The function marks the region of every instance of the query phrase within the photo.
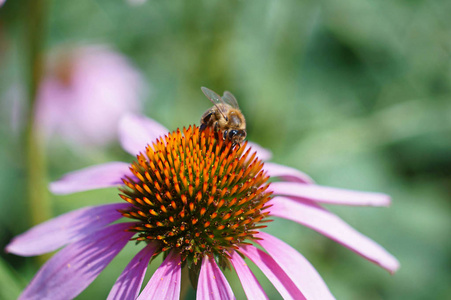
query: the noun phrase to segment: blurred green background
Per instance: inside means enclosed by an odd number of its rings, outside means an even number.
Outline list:
[[[42,37],[46,51],[67,43],[105,43],[127,56],[144,75],[150,91],[144,103],[144,113],[171,129],[195,123],[210,104],[200,91],[200,86],[206,86],[220,93],[228,89],[237,97],[248,124],[248,138],[273,151],[273,161],[298,168],[312,176],[318,184],[351,189],[382,192],[392,195],[393,205],[389,208],[327,206],[358,230],[378,242],[400,260],[401,269],[393,276],[319,234],[292,222],[277,220],[267,229],[298,249],[318,270],[337,299],[443,299],[451,297],[451,60],[451,2],[446,0],[336,1],[267,0],[235,1],[214,0],[194,1],[148,1],[141,5],[131,5],[124,0],[57,0],[49,5],[46,23],[47,35]],[[0,10],[0,97],[1,105],[0,144],[0,243],[1,249],[15,236],[31,226],[24,187],[26,176],[21,138],[11,126],[11,106],[8,89],[25,81],[27,64],[25,35],[26,1],[8,0]],[[94,149],[83,152],[55,140],[46,148],[47,180],[54,180],[67,172],[94,164],[115,160],[132,161],[131,157],[121,150],[117,142],[106,149]],[[14,299],[40,267],[36,259],[19,257],[1,252],[0,271],[0,299]],[[107,296],[110,288],[137,249],[130,244],[78,298],[83,299],[101,299]],[[116,190],[108,189],[65,196],[51,196],[51,214],[56,215],[87,205],[119,201]],[[238,300],[245,295],[233,270],[227,274]],[[281,298],[267,280],[261,280],[271,299]],[[147,275],[147,279],[159,263],[153,263]]]

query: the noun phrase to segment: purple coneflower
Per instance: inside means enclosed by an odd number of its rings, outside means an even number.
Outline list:
[[[197,299],[234,299],[234,294],[221,270],[231,267],[235,270],[249,299],[266,299],[266,294],[246,263],[246,259],[254,262],[273,284],[284,299],[333,299],[332,295],[315,268],[299,253],[286,243],[261,230],[273,216],[292,220],[311,228],[334,240],[390,272],[394,272],[399,266],[398,261],[380,246],[355,230],[335,215],[323,208],[320,204],[387,206],[390,202],[389,197],[383,194],[358,192],[320,186],[313,183],[308,176],[292,168],[268,162],[264,163],[247,143],[233,147],[231,143],[217,138],[217,134],[208,129],[200,133],[196,126],[170,133],[161,125],[152,120],[142,117],[126,116],[121,123],[120,131],[121,142],[125,150],[133,154],[139,153],[132,164],[116,162],[95,166],[68,174],[58,181],[51,184],[51,190],[59,195],[93,189],[119,186],[122,203],[88,207],[67,213],[37,226],[17,237],[7,247],[7,251],[24,256],[41,255],[66,245],[43,266],[22,294],[21,299],[72,299],[88,286],[130,240],[141,248],[118,278],[110,292],[108,299],[178,299],[180,295],[181,272],[183,267],[189,271],[191,281],[197,290]],[[164,260],[140,294],[141,286],[149,262],[159,254],[164,254]],[[124,217],[128,222],[112,223]]]
[[[70,48],[62,47],[53,51],[48,56],[45,73],[39,88],[36,107],[36,125],[47,136],[55,134],[77,144],[88,145],[104,145],[117,139],[117,125],[121,117],[128,113],[135,113],[139,111],[141,99],[144,93],[145,85],[140,73],[133,67],[126,57],[103,45],[89,45]]]

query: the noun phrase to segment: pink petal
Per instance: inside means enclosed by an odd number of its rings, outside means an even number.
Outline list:
[[[382,247],[367,237],[361,234],[335,215],[314,203],[298,199],[296,200],[283,197],[276,197],[271,200],[272,205],[270,214],[279,217],[291,220],[306,226],[332,239],[367,259],[393,273],[399,268],[399,262]]]
[[[279,177],[285,181],[293,182],[306,183],[314,183],[313,179],[312,179],[306,174],[300,171],[293,168],[282,165],[281,165],[274,163],[266,162],[264,165],[264,171],[268,171],[268,175],[272,177]]]
[[[95,189],[111,187],[121,185],[123,184],[121,178],[126,175],[133,176],[130,170],[130,164],[122,162],[112,162],[86,168],[66,174],[61,179],[50,184],[50,189],[52,193],[59,194],[67,194]]]
[[[140,291],[143,280],[148,266],[151,258],[155,251],[157,247],[153,244],[149,244],[141,250],[130,262],[119,277],[108,295],[108,299],[136,299]]]
[[[148,283],[137,300],[154,299],[180,299],[181,275],[181,259],[179,254],[175,251],[171,251],[164,261],[156,271],[153,275]]]
[[[259,249],[253,246],[244,246],[240,248],[241,252],[257,265],[260,269],[265,275],[272,283],[279,292],[284,299],[306,299],[300,290],[299,290],[291,279],[271,256]]]
[[[260,232],[257,236],[263,239],[255,241],[264,248],[272,257],[292,280],[305,296],[308,299],[335,299],[331,293],[323,280],[314,267],[297,251],[287,244],[278,239],[273,236],[263,232]]]
[[[91,207],[87,207],[70,212],[62,215],[38,225],[32,228],[26,232],[14,238],[10,244],[6,247],[6,251],[17,255],[26,256],[30,256],[39,255],[53,251],[69,243],[82,239],[108,224],[121,218],[123,216],[116,210],[121,209],[127,209],[131,205],[127,203],[118,203]]]
[[[56,254],[41,268],[19,298],[22,299],[71,299],[75,297],[85,289],[99,274],[120,251],[134,234],[125,230],[130,227],[130,223],[119,223],[104,228],[85,238],[67,246]]]
[[[216,299],[220,300],[225,299],[235,299],[233,292],[227,280],[217,265],[213,257],[204,257],[202,264],[198,282],[197,293],[196,300],[211,300]]]
[[[388,206],[390,203],[390,197],[387,195],[379,193],[363,192],[341,189],[321,186],[317,185],[287,182],[273,182],[270,187],[274,192],[275,195],[285,196],[308,200],[323,203],[342,205],[361,206]]]
[[[125,150],[132,155],[135,156],[141,152],[143,152],[148,144],[152,144],[157,138],[162,137],[170,131],[154,120],[146,117],[132,114],[126,114],[121,120],[119,126],[119,135],[121,144],[124,150]]]
[[[248,299],[268,299],[268,298],[258,281],[246,263],[237,252],[232,252],[231,257],[231,262],[236,271],[241,282],[243,288]]]
[[[272,152],[269,150],[265,148],[264,148],[257,144],[250,141],[248,141],[248,147],[252,147],[252,149],[251,153],[256,152],[257,152],[257,154],[256,156],[260,159],[264,161],[266,161],[270,160],[272,156]]]

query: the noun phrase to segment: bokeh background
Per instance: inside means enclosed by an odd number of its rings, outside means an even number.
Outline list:
[[[389,1],[229,0],[187,1],[60,0],[49,2],[45,14],[45,32],[38,37],[45,53],[81,45],[105,45],[124,56],[142,76],[145,87],[140,99],[142,112],[171,129],[199,122],[200,115],[211,105],[199,90],[202,85],[221,93],[229,89],[237,98],[248,123],[248,138],[273,151],[273,161],[295,167],[309,174],[321,185],[368,191],[379,191],[392,195],[391,208],[348,207],[327,207],[357,229],[382,245],[400,260],[401,269],[393,276],[319,234],[292,222],[276,220],[268,229],[303,253],[318,270],[337,299],[445,299],[451,296],[451,76],[451,2],[446,0],[416,1],[394,0]],[[26,125],[28,57],[27,19],[33,12],[28,9],[28,1],[8,0],[0,10],[0,247],[4,248],[10,239],[33,225],[26,192],[27,165],[22,134]],[[45,182],[57,179],[64,173],[91,165],[115,160],[132,161],[131,157],[121,150],[117,139],[102,145],[81,145],[69,135],[47,137],[43,143],[44,164],[42,177]],[[0,251],[0,299],[15,299],[39,268],[42,259],[17,257]],[[54,216],[84,206],[118,201],[117,190],[108,189],[58,197],[41,191],[48,202],[35,209],[42,216]],[[103,299],[137,248],[130,244],[78,298],[83,299]],[[238,298],[242,299],[244,294],[234,271],[227,271],[227,275]],[[281,298],[259,271],[255,270],[272,300]],[[149,269],[146,279],[159,264],[154,262]]]

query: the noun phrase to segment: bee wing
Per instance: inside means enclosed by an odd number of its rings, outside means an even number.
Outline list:
[[[224,102],[225,103],[233,107],[234,108],[239,109],[239,107],[236,99],[233,94],[228,91],[225,91],[222,97],[222,98]]]
[[[202,92],[203,92],[208,99],[213,103],[223,116],[226,120],[227,119],[226,115],[226,111],[224,109],[222,105],[217,105],[220,104],[226,104],[222,98],[217,94],[213,91],[205,87],[201,87]]]

